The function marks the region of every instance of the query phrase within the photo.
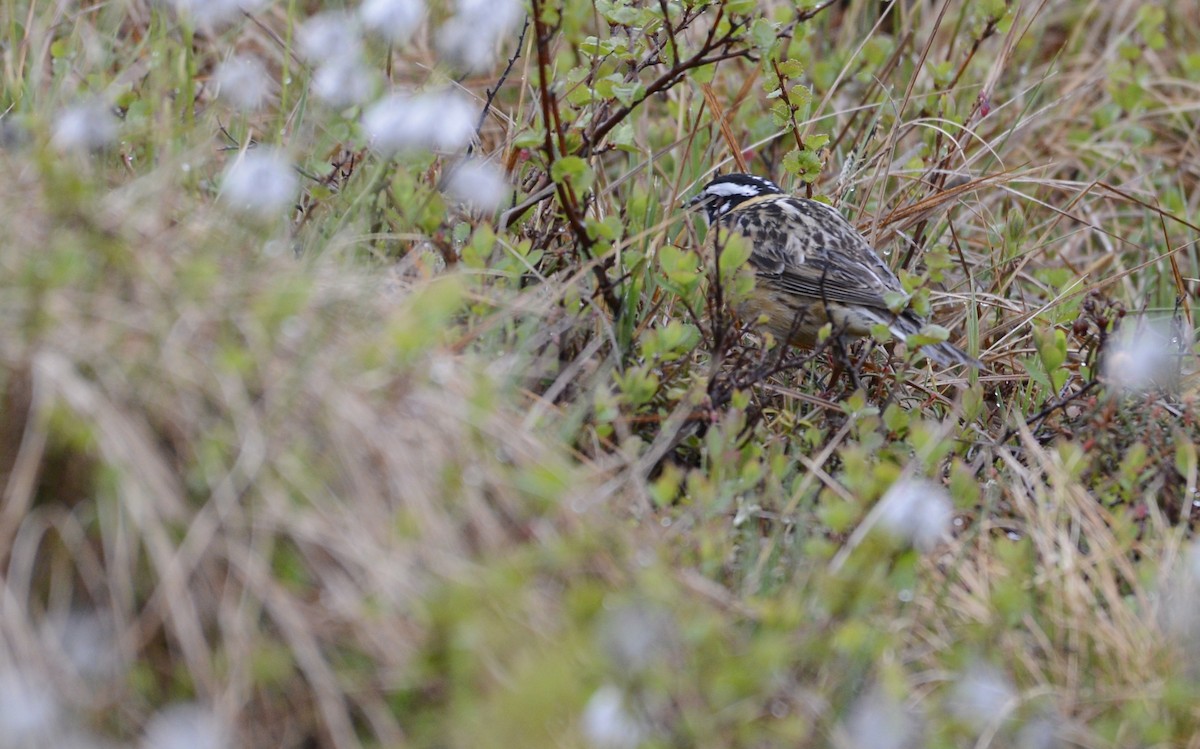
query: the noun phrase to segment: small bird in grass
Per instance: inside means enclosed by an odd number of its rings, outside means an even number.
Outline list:
[[[899,280],[860,233],[835,208],[814,200],[790,196],[768,179],[737,173],[714,178],[687,206],[704,211],[710,226],[721,226],[750,242],[749,262],[757,274],[756,290],[747,304],[751,313],[766,317],[768,330],[778,338],[800,347],[813,348],[822,327],[830,323],[835,336],[868,337],[873,326],[883,324],[901,341],[919,332],[926,321],[911,311],[890,312],[884,294],[904,291]],[[923,345],[922,353],[940,365],[981,366],[979,361],[947,342]]]

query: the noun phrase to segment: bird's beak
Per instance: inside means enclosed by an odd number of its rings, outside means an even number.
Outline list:
[[[710,213],[707,208],[712,197],[702,192],[683,203],[683,209],[690,213],[699,213],[703,218],[705,225],[709,225],[711,221]]]

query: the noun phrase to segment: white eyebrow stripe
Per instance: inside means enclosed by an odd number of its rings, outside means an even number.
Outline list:
[[[757,195],[761,192],[761,188],[750,185],[745,185],[733,183],[720,183],[710,187],[705,191],[709,194],[724,197],[732,196],[736,195],[750,197]]]

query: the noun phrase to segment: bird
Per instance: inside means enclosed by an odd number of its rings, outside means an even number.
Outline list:
[[[750,243],[749,262],[756,274],[756,287],[746,306],[751,314],[765,318],[767,330],[779,339],[801,348],[814,348],[822,328],[830,323],[834,336],[856,338],[869,336],[873,326],[883,324],[901,341],[919,332],[926,321],[911,310],[891,311],[885,297],[890,292],[905,293],[899,280],[866,239],[832,205],[788,194],[767,178],[741,173],[734,173],[716,177],[685,205],[689,210],[702,210],[710,228],[708,243],[716,242],[713,227],[720,226]],[[959,365],[981,368],[980,361],[948,342],[921,345],[921,353],[944,368]]]

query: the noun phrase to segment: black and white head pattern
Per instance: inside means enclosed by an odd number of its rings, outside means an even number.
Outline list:
[[[713,223],[747,199],[766,194],[782,194],[782,190],[770,180],[752,175],[741,173],[735,173],[715,178],[694,198],[688,204],[689,208],[703,207],[709,224]]]

